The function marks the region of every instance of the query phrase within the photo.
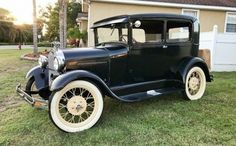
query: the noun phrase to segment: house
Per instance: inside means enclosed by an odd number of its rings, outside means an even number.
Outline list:
[[[213,26],[216,25],[218,26],[218,32],[236,33],[236,1],[230,0],[194,0],[196,1],[190,0],[119,0],[121,1],[115,0],[82,0],[82,9],[83,13],[79,13],[77,21],[81,23],[82,30],[86,30],[86,29],[91,27],[93,23],[104,18],[110,17],[112,16],[125,14],[146,13],[167,13],[182,14],[194,16],[198,18],[201,24],[201,32],[207,32],[212,31]],[[88,34],[89,38],[88,43],[89,46],[94,45],[92,31],[89,29]]]
[[[199,19],[201,26],[201,37],[202,43],[200,43],[200,47],[208,48],[208,46],[211,51],[212,57],[212,62],[213,70],[218,70],[220,71],[225,70],[229,71],[233,70],[236,71],[236,58],[231,54],[236,54],[236,1],[234,0],[82,0],[82,7],[83,13],[79,13],[77,21],[80,25],[80,29],[88,31],[88,46],[94,46],[93,32],[89,28],[97,21],[109,17],[117,15],[127,14],[148,13],[169,13],[189,15],[193,16]],[[221,42],[223,42],[226,48],[222,54],[223,44],[217,44],[217,38],[221,38]],[[217,37],[219,36],[214,35],[215,33],[225,35]],[[230,67],[226,69],[224,64],[230,65]],[[217,60],[215,65],[213,60]],[[213,31],[213,27],[215,26],[214,32]],[[229,36],[231,41],[229,43]],[[222,63],[224,67],[222,69]],[[207,37],[211,36],[212,38]],[[224,58],[231,58],[227,59]]]

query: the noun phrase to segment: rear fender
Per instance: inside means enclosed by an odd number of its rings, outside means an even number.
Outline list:
[[[43,89],[48,88],[48,68],[43,69],[39,66],[37,66],[33,68],[27,73],[26,78],[27,79],[29,80],[30,78],[34,77],[35,81],[35,84],[38,90],[42,90]]]
[[[206,81],[211,83],[212,79],[210,75],[209,70],[207,66],[207,65],[204,60],[198,57],[190,57],[188,58],[187,58],[181,61],[178,66],[177,71],[183,82],[184,84],[185,82],[185,80],[188,72],[193,66],[197,66],[201,68],[204,72],[206,77]]]

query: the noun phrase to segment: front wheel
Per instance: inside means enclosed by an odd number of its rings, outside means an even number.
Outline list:
[[[25,92],[26,90],[26,93],[34,98],[45,100],[49,100],[48,99],[51,94],[51,90],[50,92],[49,89],[45,88],[46,89],[41,89],[41,91],[38,90],[36,86],[36,82],[34,78],[35,77],[33,77],[29,79],[26,85]]]
[[[206,85],[206,79],[204,71],[199,67],[195,66],[196,67],[191,68],[188,73],[186,78],[185,85],[185,91],[184,93],[187,98],[187,99],[192,100],[196,100],[200,99],[203,95],[205,91]]]
[[[60,129],[66,132],[79,132],[90,128],[97,123],[102,113],[103,109],[103,97],[100,91],[97,86],[90,82],[80,80],[82,81],[74,81],[65,86],[63,89],[57,92],[52,94],[49,101],[49,113],[50,117],[55,125]]]
[[[35,95],[31,95],[31,92],[38,92],[38,90],[35,84],[35,79],[34,78],[30,78],[27,83],[26,86],[25,91],[26,89],[26,91],[30,96],[37,97]]]

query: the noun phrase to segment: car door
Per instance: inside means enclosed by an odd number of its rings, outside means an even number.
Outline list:
[[[133,23],[134,25],[132,30],[133,44],[129,52],[128,57],[128,78],[130,82],[141,82],[148,81],[157,80],[162,78],[166,70],[166,64],[165,60],[166,58],[165,54],[164,35],[164,27],[165,21],[161,19],[155,20],[151,20],[145,19],[143,20],[137,20]]]
[[[183,58],[188,57],[193,55],[192,48],[192,30],[193,30],[191,21],[187,20],[177,19],[169,19],[166,23],[166,31],[165,52],[166,58],[168,61],[168,62],[167,66],[171,66],[169,67],[172,68],[176,66]]]

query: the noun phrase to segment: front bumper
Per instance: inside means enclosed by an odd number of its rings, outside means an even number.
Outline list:
[[[16,93],[29,104],[33,106],[34,107],[42,109],[47,109],[48,107],[48,101],[46,100],[44,100],[40,98],[35,98],[31,96],[22,89],[21,88],[21,84],[18,84],[16,87]]]

